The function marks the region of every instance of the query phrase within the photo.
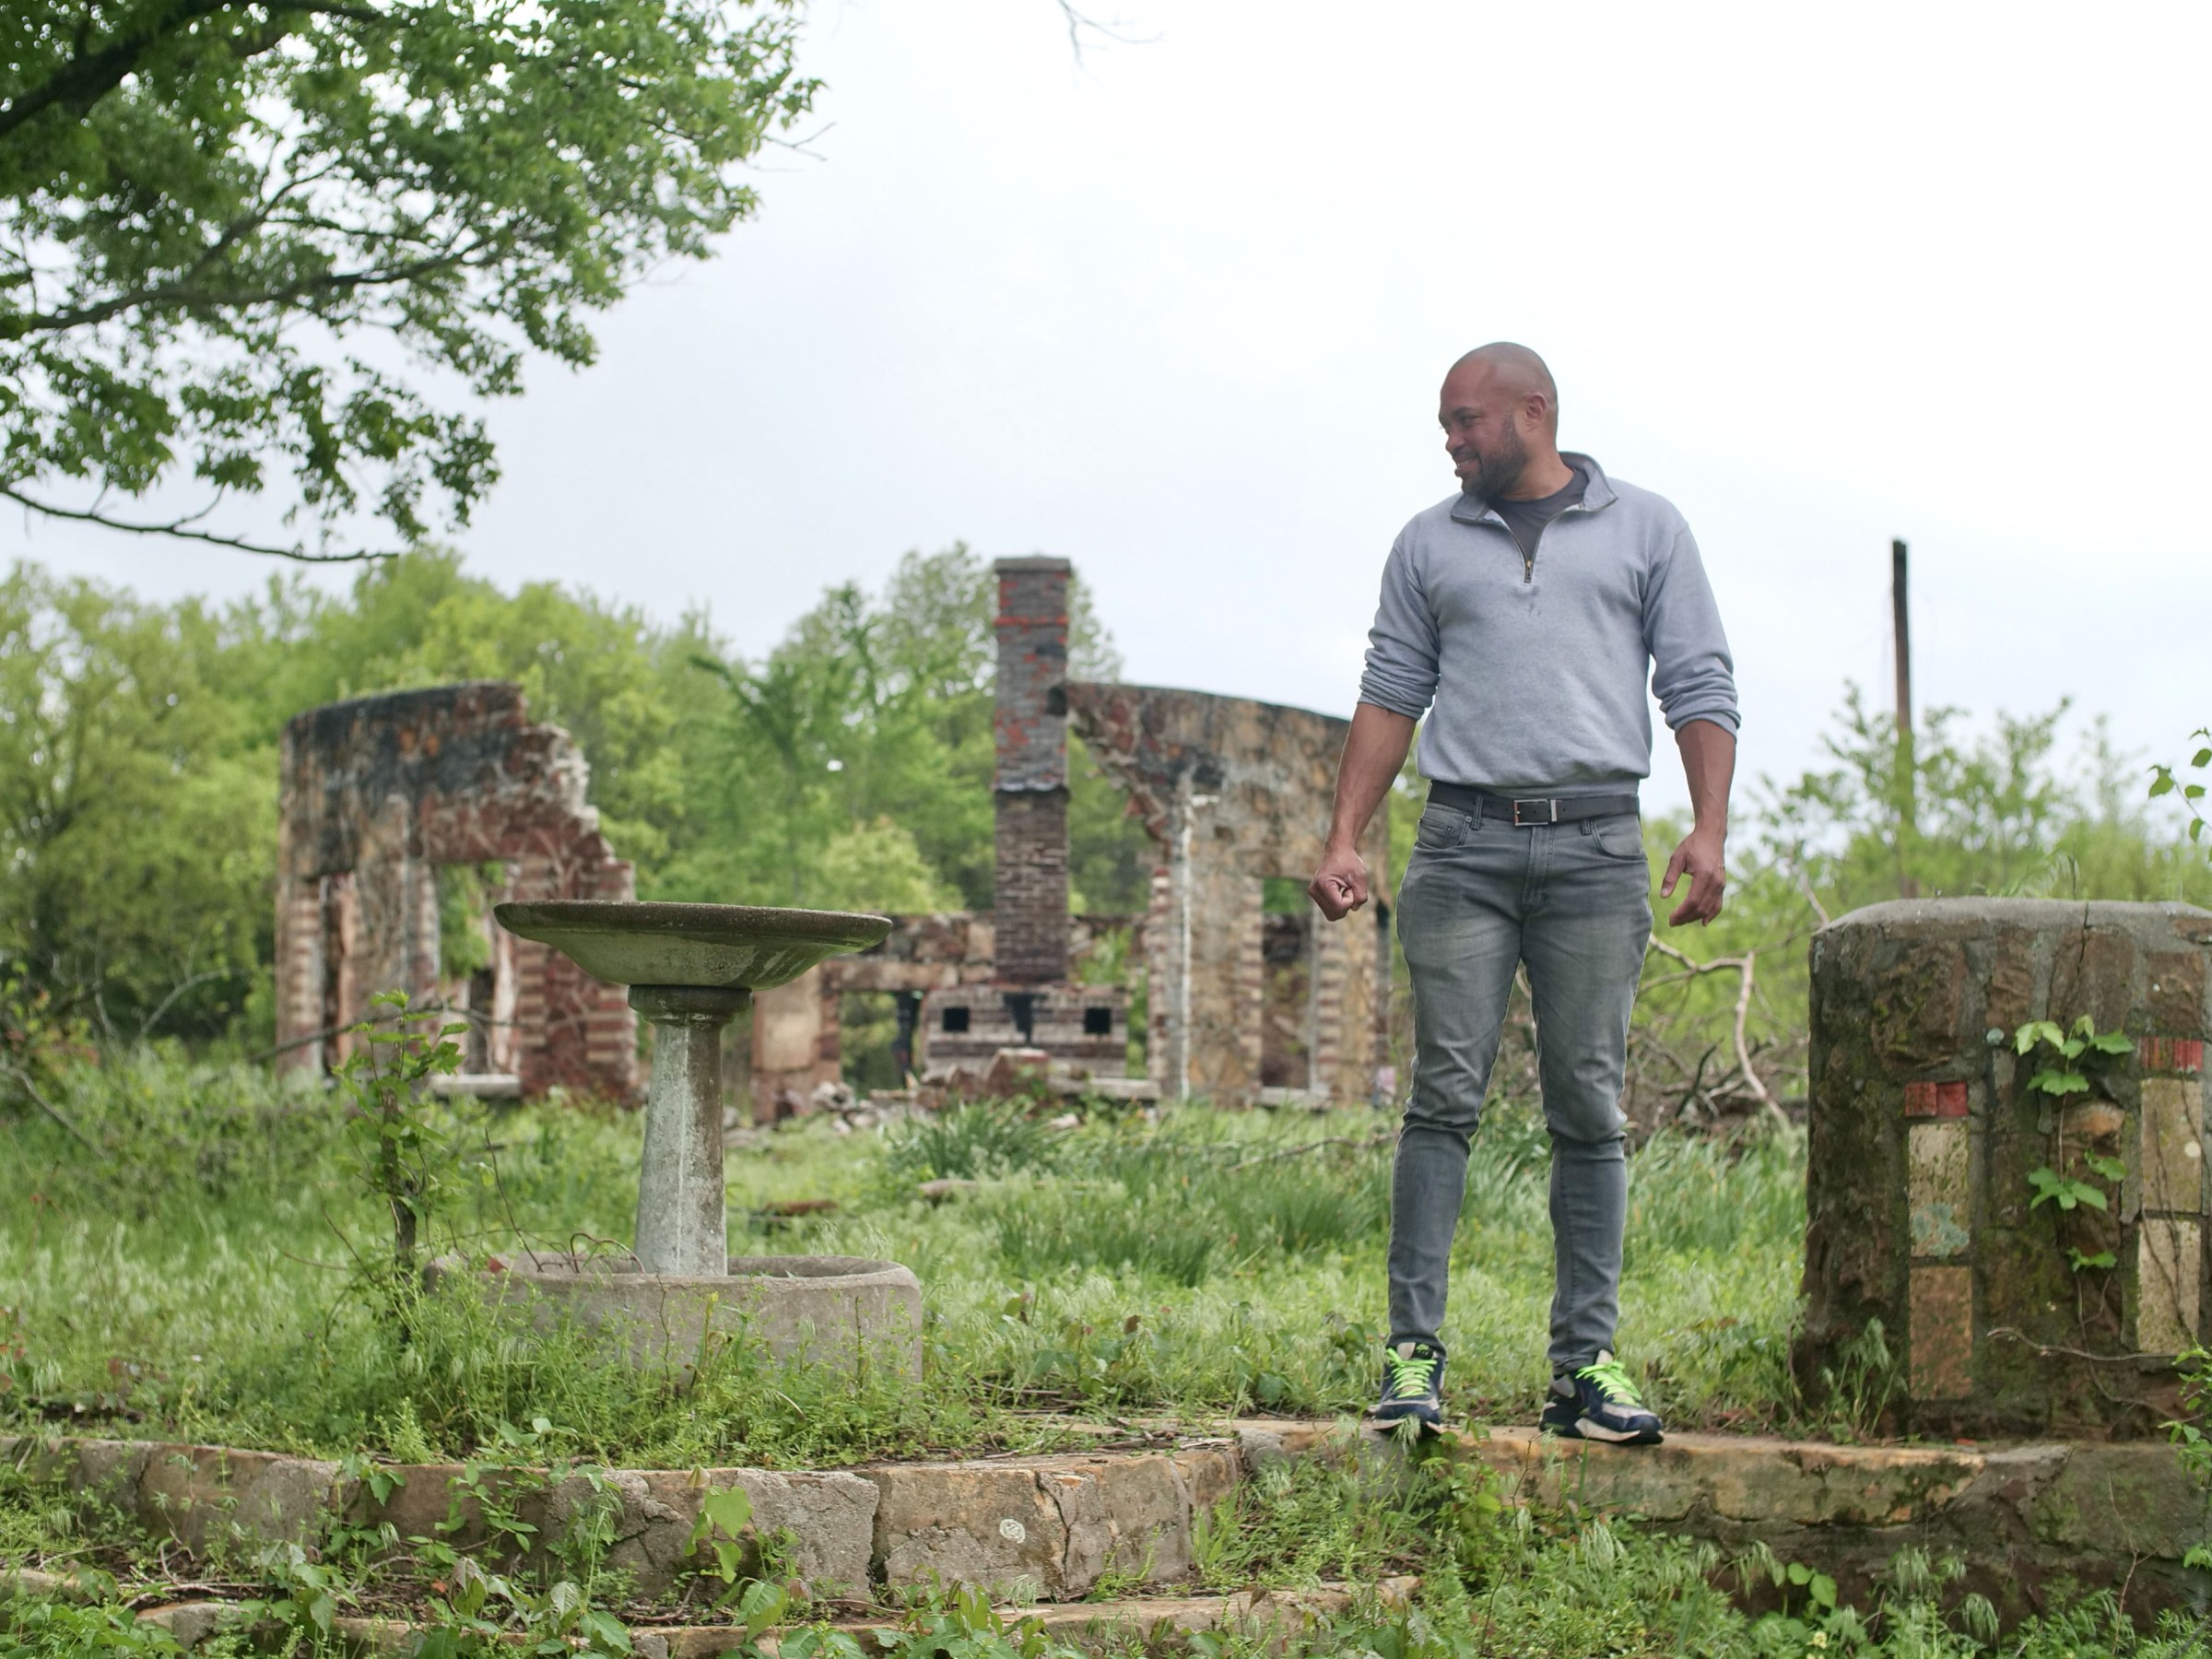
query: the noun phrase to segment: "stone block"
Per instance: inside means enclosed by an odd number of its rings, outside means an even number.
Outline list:
[[[2037,1007],[2034,934],[2027,928],[2005,928],[1997,935],[1988,957],[1987,977],[1983,988],[1983,1023],[2010,1034],[2034,1016]]]
[[[2136,941],[2124,924],[2079,925],[2078,921],[2068,937],[2062,934],[2054,942],[2048,1016],[2069,1023],[2086,1014],[2093,1018],[2100,1031],[2124,1027],[2132,1005],[2133,976],[2136,959]]]
[[[1971,1206],[1969,1125],[1962,1118],[1913,1124],[1908,1133],[1908,1190],[1913,1255],[1925,1258],[1948,1258],[1963,1255],[1970,1247]]]
[[[309,1542],[337,1492],[339,1469],[336,1463],[209,1447],[169,1445],[150,1449],[136,1486],[137,1512],[142,1524],[172,1536],[197,1555],[224,1545]]]
[[[2063,1467],[2025,1504],[2029,1524],[2037,1539],[2073,1549],[2153,1559],[2172,1554],[2205,1534],[2205,1497],[2166,1445],[2083,1442],[2066,1448]]]
[[[1081,1466],[1040,1469],[1039,1487],[1059,1511],[1066,1540],[1056,1589],[1063,1599],[1081,1596],[1108,1573],[1134,1575],[1153,1583],[1185,1577],[1191,1568],[1191,1495],[1171,1457],[1102,1458]]]
[[[1953,1058],[1959,1047],[1959,1025],[1965,978],[1963,954],[1954,943],[1928,941],[1892,946],[1877,951],[1878,975],[1872,999],[1872,1020],[1868,1035],[1877,1057],[1894,1069],[1914,1069],[1940,1065]]]
[[[2140,1351],[2155,1354],[2178,1354],[2196,1341],[2200,1331],[2200,1286],[2203,1270],[2201,1224],[2195,1220],[2145,1218],[2138,1228],[2136,1341]]]
[[[2201,1213],[2204,1207],[2204,1156],[2200,1080],[2193,1077],[2148,1077],[2141,1084],[2141,1135],[2140,1151],[2141,1208],[2148,1212]]]
[[[857,1472],[878,1489],[873,1553],[877,1576],[887,1586],[938,1582],[984,1584],[1003,1597],[1024,1583],[1036,1593],[1053,1594],[1061,1582],[1067,1530],[1060,1510],[1040,1488],[1034,1470],[1027,1466],[888,1465]]]
[[[1912,1267],[1910,1277],[1910,1391],[1917,1400],[1960,1399],[1972,1392],[1971,1366],[1973,1347],[1972,1270],[1962,1266]]]
[[[1058,1601],[1079,1598],[1108,1574],[1128,1574],[1152,1584],[1184,1576],[1191,1567],[1192,1517],[1197,1493],[1226,1491],[1234,1454],[1225,1448],[1192,1454],[1098,1454],[1027,1458],[994,1465],[886,1465],[859,1471],[881,1494],[875,1518],[875,1569],[884,1585],[938,1581],[988,1585],[995,1594],[1027,1594]]]
[[[1232,1493],[1244,1472],[1245,1464],[1236,1445],[1188,1447],[1176,1454],[1174,1464],[1185,1485],[1194,1514],[1205,1512]]]
[[[689,1541],[708,1491],[735,1487],[746,1491],[752,1512],[745,1540],[752,1547],[751,1571],[759,1571],[759,1540],[780,1534],[785,1567],[817,1596],[830,1598],[866,1594],[878,1491],[869,1481],[843,1473],[794,1473],[724,1468],[704,1471],[614,1471],[594,1483],[575,1477],[547,1492],[542,1527],[550,1541],[600,1502],[614,1502],[614,1539],[606,1565],[632,1573],[641,1594],[665,1595],[695,1566]]]
[[[2206,957],[2202,950],[2147,953],[2145,963],[2147,979],[2146,1000],[2153,1026],[2161,1030],[2186,1033],[2200,1031],[2206,1027]]]

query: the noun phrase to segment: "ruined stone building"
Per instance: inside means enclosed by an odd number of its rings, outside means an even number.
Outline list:
[[[755,1102],[780,1111],[841,1076],[841,1000],[850,993],[888,994],[898,1010],[897,1065],[918,1074],[986,1065],[1000,1048],[1034,1048],[1099,1079],[1124,1076],[1131,1034],[1128,987],[1087,982],[1086,963],[1105,938],[1121,934],[1147,975],[1146,1068],[1160,1093],[1230,1102],[1369,1100],[1382,1056],[1388,983],[1387,823],[1380,814],[1361,848],[1378,882],[1371,909],[1330,927],[1304,902],[1271,913],[1263,898],[1270,877],[1301,888],[1321,854],[1346,721],[1242,699],[1067,678],[1069,564],[1061,559],[998,561],[994,912],[904,917],[883,946],[830,962],[756,999],[751,1056]],[[639,1088],[635,1019],[621,988],[601,985],[547,947],[507,935],[488,914],[500,899],[630,899],[632,866],[614,856],[586,801],[586,764],[565,732],[530,722],[518,686],[478,682],[356,700],[302,712],[287,724],[282,747],[277,918],[277,1035],[287,1066],[335,1069],[375,993],[394,987],[466,1016],[470,1088],[537,1096],[552,1087],[626,1100]],[[1071,722],[1152,838],[1158,857],[1147,912],[1135,917],[1069,914],[1067,733]]]
[[[884,990],[899,994],[900,1063],[919,1074],[985,1064],[1000,1047],[1033,1047],[1103,1078],[1123,1072],[1129,1002],[1122,987],[1081,983],[1074,967],[1102,934],[1126,926],[1147,975],[1147,1071],[1163,1095],[1230,1101],[1370,1100],[1382,1062],[1388,994],[1388,819],[1380,812],[1361,846],[1377,883],[1371,909],[1331,927],[1308,905],[1271,914],[1263,900],[1269,877],[1302,886],[1320,859],[1347,721],[1295,709],[1193,691],[1067,680],[1067,560],[1033,558],[998,560],[994,913],[905,919],[882,947],[836,961],[759,1000],[753,1056],[758,1092],[800,1094],[839,1075],[838,1002],[846,991]],[[1071,719],[1094,759],[1124,791],[1159,852],[1148,910],[1141,918],[1069,916],[1066,735]]]
[[[371,1016],[371,997],[392,987],[467,1017],[465,1067],[484,1092],[539,1094],[557,1085],[594,1096],[626,1099],[638,1089],[635,1019],[622,989],[601,984],[547,947],[512,935],[490,921],[489,903],[505,899],[631,899],[632,867],[614,856],[586,800],[587,767],[565,731],[529,721],[520,687],[501,682],[473,682],[353,700],[308,711],[287,723],[281,747],[276,924],[276,1036],[285,1067],[335,1069],[353,1041],[345,1029]],[[455,929],[477,931],[465,973],[443,960]]]

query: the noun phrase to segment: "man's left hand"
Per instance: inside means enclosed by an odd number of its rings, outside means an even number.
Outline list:
[[[1691,878],[1688,891],[1668,918],[1669,925],[1679,926],[1688,923],[1708,924],[1722,912],[1726,877],[1724,857],[1724,838],[1722,832],[1695,828],[1677,847],[1667,865],[1660,888],[1662,898],[1673,896],[1679,879],[1686,874]]]

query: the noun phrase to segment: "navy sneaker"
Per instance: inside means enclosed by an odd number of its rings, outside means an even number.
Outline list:
[[[1633,1382],[1611,1352],[1601,1350],[1593,1364],[1552,1377],[1550,1396],[1541,1413],[1540,1428],[1566,1438],[1587,1439],[1625,1445],[1659,1444],[1663,1438],[1660,1418],[1641,1404]]]
[[[1425,1431],[1438,1430],[1442,1421],[1441,1382],[1446,1357],[1441,1348],[1428,1342],[1404,1341],[1384,1351],[1381,1399],[1372,1415],[1376,1421],[1392,1426],[1410,1418],[1419,1423]]]

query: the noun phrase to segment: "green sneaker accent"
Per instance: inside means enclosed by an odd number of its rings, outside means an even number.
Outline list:
[[[1440,1362],[1434,1354],[1417,1352],[1413,1357],[1401,1357],[1394,1353],[1388,1355],[1385,1361],[1389,1393],[1396,1396],[1414,1396],[1428,1394]]]
[[[1643,1406],[1641,1397],[1625,1368],[1608,1354],[1595,1363],[1577,1370],[1573,1375],[1594,1385],[1609,1403],[1640,1408]]]

